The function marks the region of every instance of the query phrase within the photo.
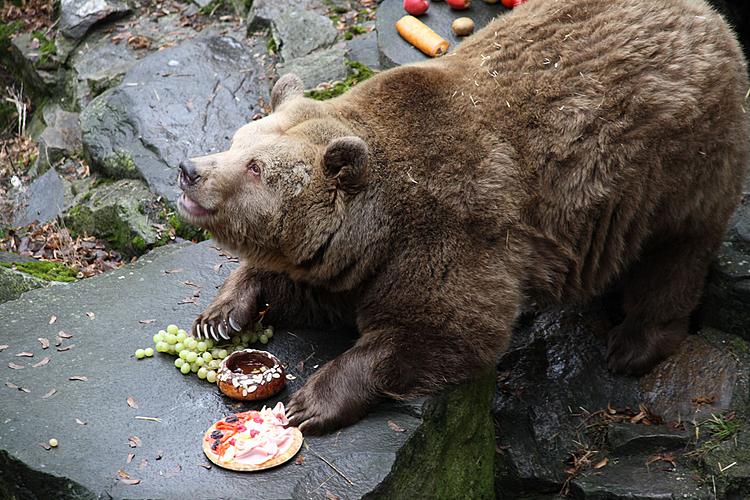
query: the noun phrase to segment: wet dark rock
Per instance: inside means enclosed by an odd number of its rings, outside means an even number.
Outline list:
[[[11,225],[17,227],[28,225],[35,221],[45,223],[55,218],[62,213],[64,205],[64,195],[65,191],[62,180],[54,169],[49,169],[46,173],[33,181],[25,192],[21,194],[17,202],[16,209]]]
[[[612,423],[607,430],[607,439],[608,449],[613,453],[619,456],[628,455],[649,454],[659,451],[665,451],[684,450],[689,443],[691,437],[686,430],[674,429],[661,425],[652,426],[636,425],[629,423]]]
[[[694,466],[681,454],[690,450],[692,427],[680,427],[679,423],[702,422],[714,415],[735,411],[745,416],[750,402],[750,348],[742,338],[707,328],[688,338],[676,354],[660,364],[649,374],[639,379],[612,375],[606,370],[604,337],[614,323],[614,314],[600,302],[583,309],[552,310],[524,317],[519,321],[511,347],[498,363],[498,384],[494,404],[498,452],[496,466],[496,491],[499,498],[516,498],[521,492],[556,493],[564,485],[570,455],[585,449],[597,451],[592,464],[606,457],[619,460],[616,473],[610,472],[609,465],[600,470],[587,469],[571,483],[580,498],[665,498],[660,491],[693,491],[699,483],[686,479],[686,469]],[[651,474],[645,464],[652,454],[671,451],[679,458],[678,473],[650,480]],[[657,419],[647,425],[630,419],[641,411],[641,404]],[[617,418],[605,418],[610,409]]]
[[[273,22],[286,10],[294,8],[300,10],[307,10],[311,5],[313,0],[288,0],[282,3],[277,0],[254,0],[249,10],[246,22],[248,33],[252,33],[265,29],[270,28]]]
[[[227,400],[212,386],[194,376],[185,377],[174,368],[172,357],[161,355],[137,361],[132,352],[150,344],[154,332],[172,322],[186,327],[207,304],[234,265],[206,242],[198,245],[169,245],[141,258],[136,264],[67,286],[27,292],[20,300],[0,305],[0,317],[11,319],[4,324],[3,342],[12,347],[0,353],[3,381],[29,388],[30,394],[0,384],[0,491],[12,498],[193,498],[197,494],[219,498],[399,498],[491,498],[493,448],[492,423],[489,417],[492,377],[459,387],[426,401],[382,404],[362,421],[329,436],[306,438],[302,464],[292,462],[259,474],[239,474],[214,466],[207,471],[200,444],[202,434],[214,421],[230,413],[261,406]],[[352,333],[278,329],[267,348],[280,358],[294,377],[284,391],[265,404],[286,401],[319,366],[352,344]],[[63,352],[42,351],[36,337],[54,338],[61,329],[72,334],[73,349]],[[8,369],[8,362],[30,365],[43,355],[52,357],[50,363],[38,368]],[[200,285],[198,304],[177,304],[193,294],[195,289],[184,284],[188,281]],[[141,481],[138,485],[127,485],[117,479],[118,469]],[[48,451],[38,445],[53,437],[59,440],[59,447]],[[34,351],[33,361],[15,357],[17,351]],[[142,445],[131,449],[127,440],[137,435]],[[71,375],[86,375],[88,382],[68,381]],[[137,420],[136,416],[159,417],[161,422]],[[127,396],[133,396],[139,409],[128,407]],[[49,325],[50,315],[58,316],[55,324]],[[58,393],[42,399],[53,387]],[[157,319],[149,325],[138,322],[147,319]],[[393,430],[390,421],[405,432]],[[136,454],[129,464],[128,453]]]
[[[374,70],[380,70],[380,62],[377,44],[377,34],[374,30],[364,35],[356,37],[346,42],[347,52],[348,59],[362,63]]]
[[[305,89],[311,89],[322,83],[342,80],[347,77],[346,54],[345,49],[341,46],[337,46],[316,51],[306,56],[295,59],[288,62],[279,63],[276,68],[278,75],[281,76],[288,73],[293,73],[300,77],[304,83]]]
[[[378,8],[376,18],[377,41],[380,55],[380,65],[385,69],[409,63],[422,61],[430,59],[402,38],[396,30],[395,25],[398,20],[406,14],[403,8],[403,0],[384,0]],[[487,24],[495,17],[507,11],[500,3],[490,5],[476,0],[472,4],[470,10],[459,11],[451,9],[446,2],[431,2],[427,13],[418,18],[450,43],[450,52],[462,41],[462,37],[456,37],[453,33],[450,26],[455,18],[469,16],[475,23],[477,31]]]
[[[750,339],[750,192],[747,192],[732,218],[726,239],[722,245],[717,260],[714,264],[704,292],[702,311],[705,323]]]
[[[285,62],[306,56],[317,50],[331,46],[336,38],[337,32],[332,22],[328,17],[306,10],[286,8],[273,22],[273,37],[282,57]]]
[[[178,163],[188,157],[210,154],[226,148],[234,131],[251,120],[253,115],[260,111],[259,99],[267,99],[267,84],[260,81],[263,76],[263,68],[259,59],[260,49],[254,54],[251,48],[230,37],[208,36],[189,41],[176,47],[159,51],[142,59],[126,73],[121,84],[96,97],[80,114],[84,146],[95,167],[111,175],[130,178],[142,177],[154,192],[174,202],[180,193],[176,183]]]
[[[109,18],[113,18],[122,16],[130,12],[131,10],[127,2],[119,0],[61,0],[60,5],[60,14],[59,29],[62,34],[67,37],[76,40],[82,38],[90,28],[99,22]]]

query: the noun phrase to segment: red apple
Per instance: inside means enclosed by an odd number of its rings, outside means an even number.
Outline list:
[[[516,0],[501,0],[502,5],[507,8],[513,8],[515,1]]]
[[[446,1],[451,8],[455,10],[464,10],[469,8],[471,4],[471,0],[446,0]]]
[[[410,15],[417,16],[424,14],[429,8],[429,4],[427,0],[404,0],[403,5],[404,8]]]

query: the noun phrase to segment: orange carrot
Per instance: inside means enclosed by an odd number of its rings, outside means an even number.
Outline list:
[[[396,24],[396,28],[400,35],[408,42],[430,57],[435,57],[443,55],[447,52],[449,45],[448,41],[444,39],[415,17],[407,15],[401,18]]]

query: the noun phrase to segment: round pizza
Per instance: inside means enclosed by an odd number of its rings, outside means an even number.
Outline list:
[[[203,439],[203,450],[210,461],[221,467],[238,471],[254,471],[267,469],[281,464],[292,458],[299,451],[304,438],[297,427],[287,427],[288,423],[283,403],[279,402],[273,409],[265,408],[231,415],[213,424],[206,432]]]

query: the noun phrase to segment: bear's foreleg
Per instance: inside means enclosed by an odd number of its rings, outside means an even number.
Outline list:
[[[253,322],[261,308],[268,304],[270,308],[267,317],[268,323],[274,325],[310,327],[353,326],[352,308],[343,297],[302,284],[294,282],[285,274],[258,270],[249,264],[243,263],[231,273],[210,305],[194,322],[192,332],[193,336],[218,339],[228,339]]]

